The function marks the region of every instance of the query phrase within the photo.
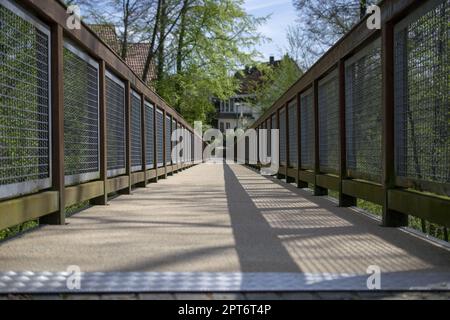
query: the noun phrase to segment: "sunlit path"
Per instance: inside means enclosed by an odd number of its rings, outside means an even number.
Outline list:
[[[347,208],[339,208],[329,200],[313,196],[308,192],[263,176],[243,166],[213,165],[204,164],[192,168],[157,184],[151,184],[145,189],[136,189],[134,193],[111,200],[108,206],[95,206],[69,218],[66,227],[47,226],[0,244],[0,271],[65,271],[70,264],[79,266],[82,272],[159,272],[152,277],[164,276],[172,285],[164,284],[155,289],[177,290],[184,283],[193,291],[201,285],[192,285],[192,277],[202,277],[217,286],[217,277],[227,279],[227,287],[242,286],[242,277],[250,275],[249,285],[264,285],[263,279],[278,279],[278,290],[290,283],[299,288],[313,282],[349,288],[365,285],[367,267],[377,265],[390,281],[390,286],[432,286],[450,277],[450,252],[399,230],[380,227],[378,222]],[[148,274],[141,273],[144,282]],[[352,281],[335,282],[347,278]]]

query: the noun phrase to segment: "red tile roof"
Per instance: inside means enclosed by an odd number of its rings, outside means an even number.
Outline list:
[[[150,43],[128,43],[128,49],[127,56],[125,60],[129,66],[138,76],[142,78],[143,73],[146,60],[149,49]],[[110,48],[120,56],[122,52],[122,44],[120,40],[117,35],[115,26],[110,24],[93,24],[89,26]],[[148,84],[151,85],[156,79],[155,65],[152,61],[150,68],[148,76]]]
[[[110,48],[118,54],[120,54],[121,48],[121,44],[118,38],[115,28],[115,26],[110,24],[92,24],[88,26],[106,43],[106,44],[110,46]]]
[[[140,76],[142,76],[144,71],[145,64],[147,57],[150,45],[149,43],[133,43],[129,44],[127,56],[126,61],[127,63],[134,72]],[[154,82],[156,79],[155,66],[153,62],[152,62],[149,70],[148,79],[150,82]]]

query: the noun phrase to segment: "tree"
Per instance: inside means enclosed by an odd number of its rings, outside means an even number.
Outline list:
[[[355,25],[361,18],[365,16],[368,6],[378,1],[374,0],[293,0],[294,6],[298,13],[298,23],[289,27],[287,31],[288,43],[288,52],[295,58],[302,68],[309,67],[322,55]]]
[[[268,66],[266,63],[258,66],[263,75],[261,81],[255,84],[253,92],[256,96],[255,101],[250,101],[254,106],[260,108],[262,112],[263,112],[270,108],[282,95],[288,89],[296,82],[303,73],[294,60],[290,56],[285,55],[278,66],[274,67]]]
[[[253,63],[253,58],[257,53],[251,48],[263,38],[256,32],[256,28],[266,20],[262,18],[255,18],[247,14],[242,7],[243,0],[184,0],[180,8],[180,19],[167,41],[165,48],[164,78],[158,78],[157,90],[164,98],[189,120],[205,120],[209,112],[213,110],[212,97],[227,98],[232,95],[238,88],[238,83],[232,75],[244,65]]]
[[[127,58],[129,45],[131,41],[142,41],[145,37],[148,24],[153,19],[151,14],[154,6],[155,0],[99,0],[95,1],[85,0],[70,0],[65,3],[79,5],[82,9],[82,14],[89,24],[113,24],[118,32],[118,36],[120,40],[120,55],[124,60]]]
[[[183,11],[188,4],[187,1],[171,0],[158,0],[156,5],[155,16],[152,23],[148,24],[147,34],[151,34],[151,39],[142,76],[144,82],[147,82],[150,68],[157,59],[157,78],[161,80],[164,76],[164,71],[166,55],[166,44],[173,34],[175,29],[178,24]]]
[[[208,114],[213,108],[211,97],[227,98],[233,94],[238,87],[238,83],[232,75],[244,65],[253,64],[253,60],[258,54],[252,47],[264,38],[257,31],[257,27],[264,22],[266,18],[256,18],[247,14],[243,8],[244,0],[102,0],[94,2],[83,0],[78,0],[76,4],[84,4],[84,12],[90,22],[114,24],[119,31],[122,47],[122,56],[126,58],[128,44],[139,41],[149,43],[149,48],[146,56],[142,75],[142,79],[147,83],[150,68],[156,67],[157,79],[153,85],[162,97],[188,120],[205,120]]]

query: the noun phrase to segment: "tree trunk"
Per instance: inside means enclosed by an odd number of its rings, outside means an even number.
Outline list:
[[[183,67],[183,50],[185,45],[186,25],[186,17],[188,10],[189,0],[183,0],[183,6],[181,10],[180,25],[178,41],[176,60],[176,73],[180,75],[183,71],[182,69]],[[181,95],[182,88],[178,82],[176,85],[177,96],[180,97]],[[181,104],[178,98],[175,104],[175,109],[179,112],[181,112]]]
[[[158,48],[158,58],[157,73],[157,77],[158,81],[162,79],[164,74],[165,54],[165,42],[164,44],[167,24],[167,5],[166,0],[160,0],[162,1],[161,6],[160,17],[159,36],[160,42]]]
[[[178,75],[182,72],[182,64],[183,54],[184,42],[186,30],[186,17],[188,9],[189,0],[184,0],[183,2],[183,6],[181,10],[180,32],[179,35],[177,52],[176,63],[176,69]]]
[[[367,12],[367,0],[360,0],[360,18],[363,19]]]
[[[129,22],[129,15],[130,17],[129,4],[130,6],[129,0],[126,0],[123,5],[124,15],[123,23],[124,25],[124,30],[122,40],[121,56],[123,60],[126,60],[128,52],[128,42]]]
[[[149,79],[148,78],[149,71],[153,60],[154,60],[155,53],[154,48],[155,48],[156,40],[158,29],[161,13],[162,3],[163,0],[158,0],[157,10],[156,15],[151,42],[144,67],[144,70],[142,75],[142,79],[143,79],[145,83],[147,83]]]

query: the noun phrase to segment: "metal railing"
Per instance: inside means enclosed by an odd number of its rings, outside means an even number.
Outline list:
[[[336,44],[309,70],[254,124],[253,129],[280,128],[280,168],[278,175],[290,181],[295,180],[299,188],[314,184],[314,194],[325,195],[329,190],[338,191],[340,206],[356,206],[356,200],[361,199],[381,205],[384,209],[382,218],[384,226],[402,226],[408,224],[408,214],[444,226],[450,227],[450,107],[449,98],[450,44],[448,23],[450,16],[450,0],[411,1],[407,0],[386,0],[380,4],[382,15],[381,30],[368,29],[365,18]],[[297,157],[293,156],[292,152],[298,152]],[[271,145],[268,138],[268,150]]]
[[[66,23],[69,17],[66,8],[61,2],[53,0],[0,0],[0,230],[29,220],[40,219],[43,223],[64,224],[65,208],[88,201],[94,204],[106,204],[111,193],[130,193],[133,186],[142,187],[151,182],[201,161],[201,155],[191,153],[191,142],[197,143],[200,139],[182,117],[152,90],[104,43],[83,23],[80,30],[71,30]],[[176,127],[185,129],[189,132],[183,142],[185,150],[183,164],[180,159],[171,159],[171,149],[176,144],[171,141],[172,132]]]
[[[0,20],[1,24],[0,43],[1,54],[0,75],[0,182],[0,197],[4,198],[28,193],[37,190],[50,187],[52,179],[50,150],[51,140],[49,129],[51,121],[50,64],[50,28],[32,17],[24,14],[15,14],[16,7],[12,4],[3,0],[0,3]]]

